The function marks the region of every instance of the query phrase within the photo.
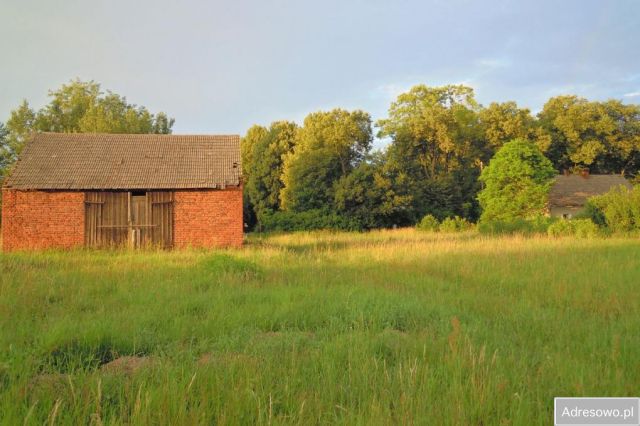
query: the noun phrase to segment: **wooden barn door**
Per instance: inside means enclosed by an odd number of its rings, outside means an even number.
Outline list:
[[[147,194],[140,195],[136,193],[130,195],[129,202],[130,211],[129,220],[130,227],[129,232],[129,245],[133,248],[138,248],[149,245],[151,242],[150,235],[153,224],[149,222],[148,211]]]
[[[86,192],[85,197],[85,243],[87,247],[112,247],[125,245],[128,240],[128,192]]]
[[[154,191],[147,193],[149,211],[149,219],[153,226],[150,231],[151,235],[151,240],[154,245],[164,248],[170,248],[173,246],[174,214],[173,208],[174,204],[174,196],[173,192],[165,191]]]
[[[128,246],[134,248],[149,246],[168,248],[173,247],[173,192],[88,192],[85,196],[85,246],[90,247],[105,247]]]

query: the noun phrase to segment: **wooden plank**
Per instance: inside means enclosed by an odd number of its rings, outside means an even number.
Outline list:
[[[135,246],[135,236],[133,232],[133,228],[131,228],[132,215],[131,214],[131,192],[127,192],[127,225],[129,225],[128,233],[127,238],[129,241],[129,248],[134,248]]]
[[[91,224],[92,213],[90,207],[91,206],[86,205],[85,208],[85,231],[84,229],[85,234],[84,236],[85,246],[90,246],[91,237],[90,239],[90,237],[92,229]],[[90,197],[89,193],[85,192],[85,202],[86,204]]]
[[[150,213],[149,218],[154,227],[150,230],[151,238],[151,244],[156,247],[169,248],[173,245],[172,234],[173,236],[173,192],[169,191],[153,191],[149,193],[150,195]]]
[[[171,203],[167,211],[167,225],[168,223],[167,230],[168,231],[167,238],[167,247],[172,248],[174,244],[173,237],[174,239],[174,222],[175,200],[175,192],[169,192],[168,195]]]
[[[105,198],[103,193],[94,192],[92,197],[94,201],[100,201],[104,204],[98,205],[95,205],[95,216],[92,224],[93,228],[92,239],[93,237],[92,247],[100,247],[103,241],[103,237],[102,232],[98,229],[98,225],[102,224],[104,213],[105,205],[104,205]]]
[[[86,193],[86,200],[87,202],[85,208],[86,228],[85,242],[88,247],[111,247],[120,246],[126,238],[126,199],[126,193],[122,192],[90,192]]]
[[[101,237],[102,233],[98,226],[102,224],[103,216],[103,212],[105,201],[104,192],[89,191],[91,192],[85,192],[85,246],[90,247],[99,247],[102,241]]]

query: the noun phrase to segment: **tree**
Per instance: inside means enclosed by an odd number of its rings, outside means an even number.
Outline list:
[[[365,157],[371,146],[372,139],[371,120],[369,114],[359,110],[351,112],[340,109],[325,112],[318,112],[310,114],[305,118],[303,127],[297,131],[295,149],[285,157],[282,178],[283,187],[280,194],[281,208],[295,212],[319,208],[330,209],[333,204],[335,183],[342,177],[348,175]]]
[[[558,170],[568,169],[588,169],[595,173],[619,173],[633,175],[637,173],[640,166],[640,107],[636,105],[624,105],[620,101],[612,100],[605,102],[591,102],[586,99],[575,96],[559,96],[549,99],[538,116],[540,124],[550,137],[550,144],[547,154]]]
[[[482,172],[480,179],[486,187],[477,195],[482,211],[480,220],[484,222],[496,220],[510,220],[518,218],[530,218],[544,213],[546,206],[549,191],[556,173],[551,162],[546,158],[534,143],[520,139],[516,139],[502,146],[491,160],[489,164]]]
[[[120,133],[170,133],[175,120],[161,112],[156,115],[151,114],[145,107],[129,104],[124,97],[109,91],[102,93],[99,83],[75,80],[63,85],[57,90],[49,92],[50,102],[38,111],[33,111],[26,100],[12,112],[6,124],[7,132],[7,151],[10,165],[16,158],[30,133],[36,131],[59,132]]]
[[[406,93],[400,94],[389,110],[389,117],[378,122],[380,137],[390,137],[392,141],[388,148],[388,173],[394,178],[394,187],[398,194],[412,196],[412,206],[406,220],[413,223],[429,213],[441,218],[447,215],[460,214],[468,217],[473,215],[478,176],[481,165],[490,158],[484,147],[484,141],[478,120],[479,106],[475,100],[472,88],[463,86],[429,87],[419,84]]]
[[[158,134],[171,134],[173,125],[176,119],[168,117],[166,113],[160,112],[155,115],[152,126],[151,133]]]
[[[605,153],[597,158],[595,162],[595,167],[598,172],[603,173],[619,173],[623,175],[635,176],[637,177],[640,170],[640,105],[632,104],[626,105],[617,100],[609,100],[601,104],[607,115],[615,125],[615,130],[606,138],[607,148]]]
[[[486,143],[486,148],[491,152],[490,156],[507,142],[514,139],[526,139],[535,142],[543,152],[549,144],[549,136],[542,131],[538,126],[534,118],[526,108],[520,109],[515,102],[509,102],[500,103],[492,102],[487,108],[482,108],[479,112],[479,120]]]
[[[361,229],[368,229],[392,226],[403,221],[402,217],[410,206],[411,196],[397,194],[394,190],[389,176],[385,175],[384,165],[385,159],[384,154],[376,153],[366,160],[362,162],[349,174],[344,176],[335,184],[335,206],[340,215],[351,219],[358,224]]]
[[[243,175],[245,182],[251,174],[253,167],[255,146],[265,137],[268,131],[266,127],[258,125],[254,125],[249,128],[245,136],[241,140],[241,159]]]
[[[448,86],[432,88],[423,85],[419,85],[412,88],[409,92],[401,94],[389,109],[389,118],[378,121],[380,137],[391,137],[394,143],[392,151],[398,151],[397,155],[406,157],[422,170],[421,174],[427,177],[433,177],[442,172],[446,173],[455,168],[460,158],[467,152],[476,136],[473,132],[477,119],[476,111],[479,106],[475,100],[472,88],[461,86]]]
[[[243,221],[249,229],[253,229],[256,224],[257,220],[254,207],[246,189],[246,183],[251,179],[251,176],[254,165],[254,147],[264,136],[267,132],[266,127],[255,125],[248,129],[247,134],[241,138],[241,143],[240,147],[241,153],[241,160],[243,180],[243,184],[245,188],[243,192]]]
[[[4,124],[5,123],[0,122],[0,185],[3,178],[3,173],[6,169],[9,164],[12,157],[10,148],[8,145],[8,131]]]
[[[6,144],[7,166],[13,163],[19,154],[29,134],[33,131],[36,117],[35,113],[31,108],[26,100],[23,100],[19,107],[11,111],[10,118],[7,120],[6,127],[7,134],[6,139]]]
[[[243,140],[244,166],[249,172],[245,174],[245,191],[259,221],[266,213],[279,210],[280,206],[279,196],[283,186],[281,178],[283,168],[284,158],[291,153],[295,144],[296,133],[298,128],[294,122],[281,121],[272,123],[269,129],[259,126],[253,126]]]

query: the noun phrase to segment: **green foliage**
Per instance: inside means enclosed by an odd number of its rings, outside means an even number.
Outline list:
[[[537,216],[531,219],[517,218],[506,220],[499,220],[483,221],[478,224],[478,231],[483,234],[494,235],[507,235],[518,234],[525,235],[546,234],[550,225],[555,222],[555,219],[543,216]]]
[[[591,102],[586,99],[571,95],[553,97],[546,103],[538,116],[540,125],[549,138],[549,145],[546,153],[558,170],[569,169],[588,169],[595,173],[619,173],[635,175],[640,165],[640,105],[626,105],[619,101],[611,100],[604,102]]]
[[[640,186],[634,186],[632,190],[622,185],[612,189],[607,193],[599,196],[591,197],[588,201],[585,214],[589,216],[593,222],[602,226],[606,226],[612,233],[625,233],[640,232]]]
[[[280,196],[282,209],[296,212],[333,207],[334,186],[341,178],[345,177],[363,161],[371,146],[372,139],[371,120],[369,114],[359,110],[351,112],[339,109],[326,112],[318,112],[310,114],[305,118],[303,127],[297,132],[294,152],[285,157],[282,178],[283,186]]]
[[[483,171],[480,178],[486,187],[477,195],[482,209],[481,221],[508,221],[518,218],[530,218],[543,214],[546,207],[549,191],[556,173],[551,163],[532,142],[521,140],[513,140],[502,147]]]
[[[391,139],[384,152],[371,155],[371,121],[367,112],[338,110],[308,114],[302,127],[293,132],[257,126],[249,130],[243,141],[243,162],[248,209],[259,219],[264,212],[326,210],[354,221],[363,229],[398,226],[413,226],[428,213],[439,220],[457,215],[471,221],[493,222],[483,227],[491,232],[547,232],[529,220],[544,212],[552,176],[562,169],[590,169],[596,173],[622,173],[634,177],[640,166],[640,107],[615,101],[593,102],[573,96],[551,98],[537,118],[514,102],[490,103],[486,108],[478,104],[472,88],[459,85],[436,87],[418,85],[399,95],[389,107],[388,117],[377,122],[380,137]],[[513,140],[520,141],[500,154],[495,155]]]
[[[284,158],[292,153],[295,142],[297,127],[295,123],[281,121],[272,123],[269,129],[259,126],[252,127],[241,141],[243,166],[248,171],[244,175],[245,186],[244,190],[259,221],[267,211],[276,211],[280,209],[280,203],[279,196],[283,186],[281,179],[283,168]]]
[[[575,232],[575,236],[579,238],[594,238],[602,235],[601,229],[594,223],[588,219],[571,219]]]
[[[380,129],[379,136],[392,138],[387,150],[388,160],[387,168],[389,176],[394,176],[394,188],[397,193],[411,197],[411,208],[406,217],[414,223],[427,213],[440,218],[453,215],[473,216],[479,166],[490,157],[482,142],[482,130],[479,124],[477,112],[480,108],[475,100],[472,88],[463,86],[430,87],[419,85],[398,96],[389,109],[389,118],[377,122]]]
[[[0,122],[0,185],[3,177],[3,172],[10,163],[12,157],[12,153],[11,149],[8,145],[8,140],[7,142],[9,132],[4,123]]]
[[[500,148],[506,143],[514,139],[523,139],[532,141],[536,141],[538,146],[545,145],[545,138],[536,123],[534,118],[528,109],[520,109],[515,102],[508,102],[500,103],[492,102],[489,106],[480,110],[478,114],[480,125],[482,129],[486,143],[486,148],[494,151]]]
[[[285,167],[283,175],[284,186],[281,192],[281,208],[286,211],[299,212],[310,210],[327,208],[333,205],[334,193],[334,186],[342,176],[340,166],[325,147],[294,154],[296,158],[289,161],[285,160]]]
[[[600,227],[606,227],[606,219],[603,212],[597,207],[588,199],[584,206],[582,210],[575,215],[575,219],[590,219],[594,223]]]
[[[3,153],[5,165],[4,173],[6,173],[8,166],[14,163],[21,151],[23,146],[31,132],[35,130],[35,123],[36,115],[25,99],[16,110],[12,110],[9,118],[6,123],[6,129],[7,133],[4,146]]]
[[[2,122],[0,122],[0,188],[4,179],[5,174],[8,170],[8,167],[11,163],[12,158],[11,149],[8,145],[7,139],[8,131]],[[0,212],[2,205],[2,198],[0,195]],[[2,218],[0,215],[0,227],[1,225]]]
[[[588,219],[580,219],[566,220],[559,220],[551,224],[548,229],[548,235],[552,237],[566,237],[589,238],[593,238],[601,235],[601,232],[597,225]]]
[[[335,204],[337,211],[340,215],[358,223],[360,228],[365,229],[388,227],[398,223],[400,217],[408,207],[410,201],[408,197],[397,194],[393,189],[392,184],[384,169],[384,156],[376,154],[367,161],[362,162],[349,174],[341,178],[335,185]]]
[[[439,231],[444,232],[460,232],[472,229],[473,225],[465,219],[458,216],[452,217],[447,217],[440,223],[439,227]]]
[[[575,229],[572,222],[570,220],[562,219],[564,220],[559,220],[553,223],[548,229],[548,235],[553,237],[572,236],[575,234]]]
[[[304,231],[324,229],[329,230],[350,230],[354,231],[363,229],[362,225],[355,219],[346,218],[335,213],[322,209],[314,209],[301,212],[283,211],[269,212],[265,212],[260,221],[260,231],[282,231],[286,232],[295,231]]]
[[[254,158],[255,146],[261,142],[266,136],[268,132],[268,128],[258,125],[254,125],[249,128],[245,136],[241,138],[241,159],[243,175],[245,182],[251,177],[256,159]]]
[[[420,213],[432,214],[441,220],[447,217],[454,216],[458,214],[468,215],[469,211],[465,211],[462,192],[459,184],[459,180],[453,175],[439,177],[425,181],[418,189],[412,187],[416,192],[414,205]]]
[[[34,111],[25,99],[11,114],[5,126],[8,132],[6,143],[3,148],[3,155],[7,158],[6,162],[10,164],[15,161],[29,135],[34,131],[49,132],[125,133],[170,133],[175,120],[162,113],[152,114],[144,107],[128,103],[124,97],[109,91],[103,94],[99,84],[92,81],[84,82],[78,79],[62,85],[58,90],[49,92],[50,102],[38,111]]]
[[[440,223],[436,217],[430,214],[426,214],[421,220],[416,227],[418,230],[435,232],[439,230]]]

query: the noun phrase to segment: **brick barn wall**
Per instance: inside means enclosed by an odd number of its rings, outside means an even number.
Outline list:
[[[51,248],[70,248],[84,245],[84,192],[44,191],[24,191],[8,189],[2,189],[2,250],[42,249]]]
[[[84,192],[44,191],[23,191],[8,189],[2,189],[2,222],[1,226],[3,250],[43,249],[50,248],[70,248],[84,245]],[[241,246],[243,239],[243,211],[242,188],[228,188],[224,190],[210,190],[176,191],[174,211],[174,242],[176,248],[191,247],[212,247]]]
[[[242,245],[243,237],[243,207],[242,188],[229,187],[223,190],[201,190],[175,191],[174,222],[174,243],[176,248],[191,247],[225,247],[230,246],[237,247]]]

